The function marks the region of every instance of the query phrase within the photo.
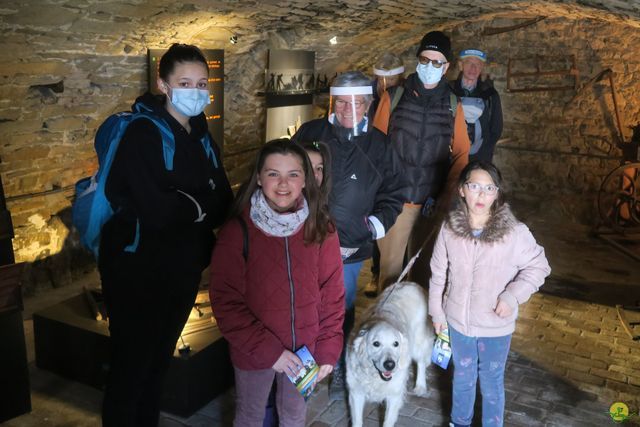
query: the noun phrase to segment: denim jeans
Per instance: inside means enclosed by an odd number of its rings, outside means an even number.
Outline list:
[[[345,291],[345,307],[347,310],[353,308],[355,303],[357,287],[357,281],[363,264],[363,260],[358,262],[345,264],[343,266],[343,272]]]
[[[355,319],[355,302],[357,290],[357,281],[364,261],[359,261],[361,262],[343,264],[343,274],[345,290],[345,317],[343,325],[343,335],[344,333],[343,349],[340,358],[335,367],[334,375],[344,375],[344,367],[345,349],[348,342],[349,335],[354,325]]]
[[[505,397],[504,388],[504,375],[506,362],[510,346],[511,335],[496,337],[467,337],[449,326],[454,370],[453,385],[453,404],[451,414],[451,419],[454,424],[464,426],[471,425],[476,392],[476,383],[479,376],[482,399],[482,426],[503,426]]]

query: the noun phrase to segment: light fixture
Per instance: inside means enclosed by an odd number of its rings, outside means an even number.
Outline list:
[[[337,44],[337,36],[334,36],[329,40],[330,44],[335,45]]]
[[[229,39],[229,40],[232,44],[236,44],[238,40],[238,38],[236,34],[233,34]]]

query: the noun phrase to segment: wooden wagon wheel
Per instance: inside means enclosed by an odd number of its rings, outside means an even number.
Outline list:
[[[634,334],[633,327],[639,325],[640,325],[640,322],[629,322],[626,317],[624,311],[625,307],[621,305],[616,305],[616,311],[619,319],[625,331],[633,341],[640,341],[640,335]],[[639,311],[640,307],[632,307],[633,310]]]
[[[627,234],[640,233],[640,162],[623,164],[610,172],[603,181],[600,188],[597,201],[600,218],[603,224],[620,233]]]

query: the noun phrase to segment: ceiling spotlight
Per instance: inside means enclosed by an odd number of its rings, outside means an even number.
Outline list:
[[[238,39],[237,35],[233,34],[229,39],[229,40],[232,44],[236,44],[238,40]]]
[[[336,45],[337,43],[337,36],[332,37],[329,41],[331,43],[329,44]]]

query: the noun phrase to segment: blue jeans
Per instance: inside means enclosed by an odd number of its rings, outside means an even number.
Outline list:
[[[506,362],[510,346],[511,335],[496,337],[467,337],[449,326],[454,370],[453,385],[453,404],[451,414],[451,421],[457,425],[467,426],[471,424],[473,414],[476,390],[476,383],[479,376],[482,399],[482,426],[503,426],[505,398],[504,387],[504,374]]]
[[[357,287],[357,282],[363,263],[363,261],[353,263],[345,264],[343,266],[343,272],[345,291],[345,307],[347,310],[353,308],[355,303]]]

